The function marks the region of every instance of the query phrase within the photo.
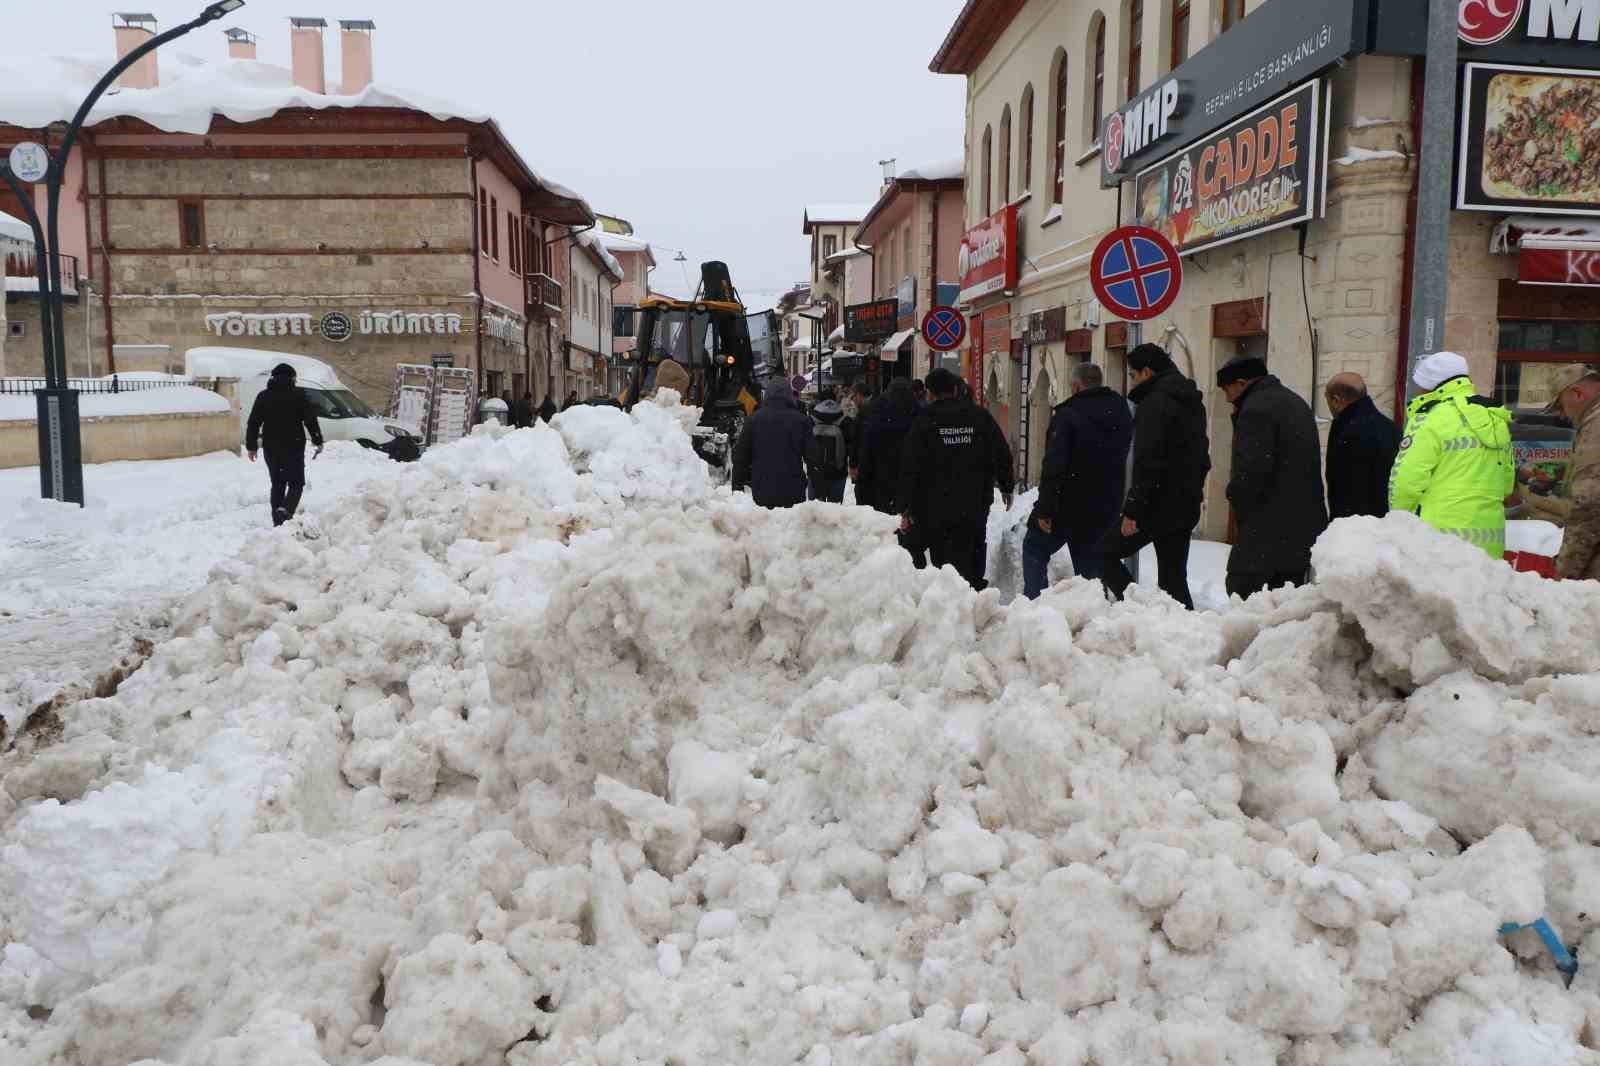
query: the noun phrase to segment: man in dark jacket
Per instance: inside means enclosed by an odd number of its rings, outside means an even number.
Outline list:
[[[259,450],[264,450],[271,483],[270,502],[274,526],[281,526],[296,513],[305,485],[305,448],[307,435],[315,446],[314,458],[322,453],[324,442],[316,414],[305,394],[296,384],[296,372],[290,364],[280,363],[271,372],[267,386],[255,398],[246,426],[246,448],[250,461],[256,462]]]
[[[554,416],[558,413],[557,407],[551,395],[547,394],[539,409],[539,416],[542,421],[549,423]]]
[[[870,392],[864,382],[859,380],[852,385],[849,394],[846,414],[840,424],[845,436],[848,453],[849,476],[852,481],[857,481],[859,473],[859,450],[861,430],[869,407]],[[860,500],[858,491],[857,502],[865,502]]]
[[[848,449],[842,425],[843,409],[829,388],[821,393],[821,398],[811,411],[813,426],[807,447],[806,462],[811,500],[841,504],[848,472]]]
[[[1390,473],[1398,451],[1401,434],[1392,420],[1380,412],[1368,394],[1364,380],[1355,373],[1340,373],[1330,380],[1325,390],[1325,397],[1333,419],[1327,448],[1326,475],[1330,519],[1362,515],[1381,517],[1387,513]]]
[[[904,443],[919,413],[909,381],[898,379],[863,413],[857,449],[856,501],[871,506],[883,513],[899,515],[902,510],[897,504],[902,455]]]
[[[765,508],[786,508],[805,501],[807,493],[805,457],[812,433],[811,421],[800,409],[788,381],[778,378],[767,382],[761,407],[746,422],[734,446],[731,484],[734,492],[748,487],[755,502]]]
[[[1136,406],[1130,488],[1122,509],[1122,523],[1105,542],[1103,580],[1110,593],[1120,600],[1133,579],[1123,562],[1147,545],[1155,546],[1159,588],[1188,609],[1194,609],[1186,574],[1191,537],[1201,515],[1205,479],[1210,468],[1204,399],[1197,386],[1178,370],[1167,353],[1155,344],[1141,344],[1129,354],[1127,363],[1134,385],[1128,397]]]
[[[958,395],[958,378],[942,367],[930,373],[926,385],[934,400],[918,417],[904,443],[897,503],[901,511],[903,532],[921,531],[920,542],[926,546],[934,566],[952,565],[978,591],[986,587],[986,523],[997,485],[1009,509],[1014,483],[1011,452],[1003,434],[990,413]]]
[[[523,398],[515,405],[513,423],[517,428],[526,428],[532,426],[535,416],[535,410],[531,392],[525,392]]]
[[[1234,406],[1232,464],[1227,496],[1236,516],[1237,534],[1227,565],[1227,593],[1246,599],[1264,589],[1304,584],[1309,571],[1312,545],[1327,526],[1319,434],[1308,403],[1267,372],[1265,360],[1243,356],[1224,365],[1217,373],[1217,382]]]
[[[1093,580],[1102,577],[1101,549],[1119,519],[1126,487],[1125,466],[1133,434],[1133,420],[1125,399],[1104,386],[1102,369],[1090,362],[1074,366],[1070,378],[1071,397],[1056,407],[1048,431],[1039,485],[1039,493],[1023,543],[1024,594],[1036,599],[1047,585],[1050,558],[1063,547],[1068,547],[1076,575]]]

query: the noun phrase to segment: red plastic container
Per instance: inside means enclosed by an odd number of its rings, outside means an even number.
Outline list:
[[[1551,557],[1525,552],[1506,552],[1505,557],[1506,561],[1511,564],[1516,571],[1535,573],[1546,578],[1556,579],[1555,560]]]

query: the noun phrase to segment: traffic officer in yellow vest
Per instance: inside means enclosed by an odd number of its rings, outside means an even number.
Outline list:
[[[1415,513],[1435,529],[1475,544],[1497,560],[1505,557],[1505,500],[1515,489],[1515,465],[1511,442],[1510,413],[1498,403],[1476,395],[1465,358],[1454,352],[1439,352],[1421,361],[1412,380],[1425,392],[1407,405],[1405,434],[1391,474],[1390,509]]]

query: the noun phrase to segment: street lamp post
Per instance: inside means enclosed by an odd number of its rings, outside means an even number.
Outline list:
[[[148,40],[120,59],[96,84],[82,102],[51,156],[46,176],[46,243],[38,247],[47,264],[41,275],[41,318],[50,324],[41,330],[46,344],[46,389],[37,390],[40,440],[41,478],[44,497],[84,504],[77,392],[69,387],[64,330],[64,305],[59,248],[59,206],[67,164],[79,133],[95,103],[128,68],[157,48],[244,7],[246,0],[216,0],[196,18]],[[38,241],[37,216],[30,207],[31,220]]]

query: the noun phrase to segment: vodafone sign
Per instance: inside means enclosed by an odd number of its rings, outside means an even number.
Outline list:
[[[1458,12],[1458,37],[1464,44],[1485,47],[1501,43],[1521,27],[1521,37],[1538,40],[1600,42],[1600,0],[1460,0]]]
[[[967,304],[993,293],[1016,288],[1018,272],[1017,218],[1015,205],[1009,205],[998,213],[986,219],[963,236],[959,250],[957,268],[960,286],[959,302]]]

